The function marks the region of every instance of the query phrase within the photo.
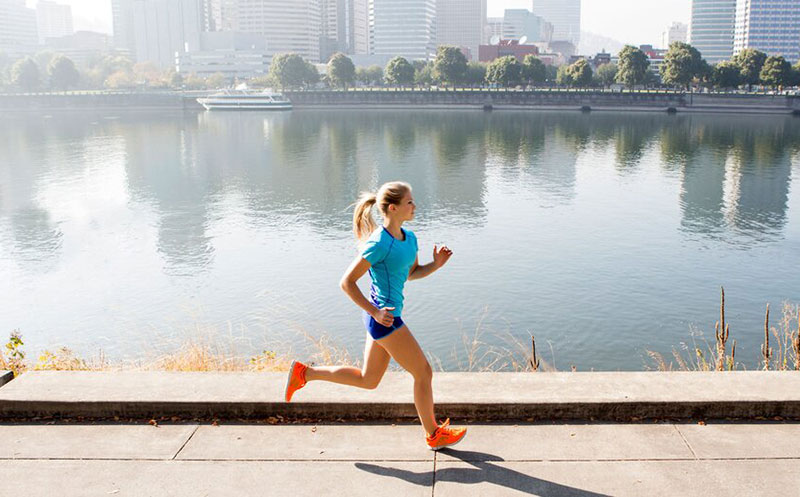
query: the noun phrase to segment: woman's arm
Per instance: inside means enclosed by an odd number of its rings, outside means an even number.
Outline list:
[[[368,271],[371,266],[367,260],[359,256],[357,256],[348,268],[340,281],[340,287],[350,298],[353,302],[373,317],[376,321],[385,326],[390,326],[394,320],[394,316],[389,311],[394,310],[394,307],[390,307],[379,309],[366,299],[357,285],[357,281]]]
[[[418,265],[418,257],[415,261],[409,273],[409,280],[421,279],[431,274],[443,266],[449,259],[452,255],[452,251],[445,245],[438,247],[434,245],[433,252],[433,262],[423,265]]]

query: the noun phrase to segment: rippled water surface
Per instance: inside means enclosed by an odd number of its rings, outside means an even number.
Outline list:
[[[245,355],[267,349],[309,352],[303,333],[316,337],[324,333],[359,358],[364,337],[359,311],[338,288],[338,280],[355,254],[349,207],[360,191],[397,178],[412,183],[419,217],[409,226],[420,238],[420,263],[430,261],[433,242],[446,242],[455,252],[450,264],[430,278],[407,284],[405,319],[421,344],[446,369],[466,368],[464,336],[506,349],[535,335],[539,353],[559,369],[642,370],[648,349],[664,353],[691,341],[690,328],[695,326],[712,339],[721,285],[726,287],[731,338],[737,338],[737,357],[752,369],[758,361],[765,303],[770,302],[776,316],[783,301],[800,302],[800,196],[795,185],[800,167],[800,118],[709,115],[495,112],[296,111],[280,114],[240,113],[0,116],[0,333],[20,329],[30,352],[66,344],[86,356],[102,350],[110,357],[137,358],[149,349],[212,333]]]

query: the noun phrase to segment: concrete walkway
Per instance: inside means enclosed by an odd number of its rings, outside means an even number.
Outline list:
[[[478,496],[534,495],[551,496],[645,495],[649,496],[702,495],[794,495],[800,487],[800,424],[780,422],[684,424],[569,424],[471,425],[466,439],[455,448],[435,453],[425,449],[419,425],[358,425],[162,424],[155,426],[140,424],[0,424],[0,494],[12,496],[183,496],[187,495],[232,496]]]
[[[681,418],[688,419],[780,417],[800,419],[800,373],[793,371],[739,371],[735,372],[709,372],[471,373],[435,373],[433,383],[438,412],[457,418],[501,420],[534,418],[538,420],[627,421],[637,419]],[[416,419],[413,402],[413,378],[407,373],[387,373],[377,390],[366,390],[324,382],[312,382],[296,393],[292,403],[283,402],[286,373],[189,373],[167,372],[79,372],[33,371],[24,374],[0,388],[0,418],[28,418],[36,416],[133,417],[163,416],[239,418],[277,416],[334,420],[341,418],[383,421],[399,418]]]

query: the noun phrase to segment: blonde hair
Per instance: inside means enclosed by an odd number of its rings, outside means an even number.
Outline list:
[[[377,227],[371,213],[372,207],[377,204],[381,212],[385,217],[388,210],[389,205],[399,205],[405,195],[411,191],[411,186],[404,182],[396,181],[383,184],[379,189],[377,193],[365,192],[361,193],[357,202],[356,201],[353,217],[353,230],[356,237],[359,242],[365,241]]]

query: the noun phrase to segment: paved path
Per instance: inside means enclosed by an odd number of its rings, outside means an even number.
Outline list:
[[[479,496],[531,495],[556,496],[639,495],[798,495],[800,484],[800,424],[777,422],[747,423],[712,423],[704,424],[574,424],[472,425],[466,439],[454,449],[433,453],[424,448],[420,427],[413,425],[364,425],[162,424],[158,426],[122,424],[0,424],[0,495],[19,496],[196,496],[201,495],[266,496]]]

